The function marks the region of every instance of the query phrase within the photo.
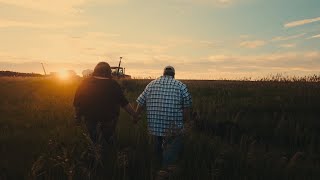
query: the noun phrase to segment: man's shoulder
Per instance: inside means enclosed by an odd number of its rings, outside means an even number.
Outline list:
[[[180,88],[183,87],[183,88],[187,86],[182,82],[178,80],[173,78],[173,80],[172,80],[174,85],[180,87]]]
[[[177,84],[182,85],[186,85],[184,83],[176,79],[174,79]]]
[[[186,85],[180,81],[172,77],[164,76],[159,77],[158,79],[154,80],[155,82],[153,83],[159,83],[161,84],[174,86],[181,87],[186,87]]]
[[[161,77],[156,79],[155,79],[150,82],[147,86],[147,87],[150,86],[151,86],[159,82]]]
[[[151,81],[147,86],[148,87],[150,87],[157,84],[164,85],[182,86],[186,86],[185,84],[180,81],[170,77],[171,78],[164,76],[162,76],[158,78]]]

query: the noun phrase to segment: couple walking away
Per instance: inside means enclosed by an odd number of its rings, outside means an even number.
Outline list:
[[[75,115],[76,123],[80,123],[83,118],[90,137],[94,144],[98,144],[103,141],[108,143],[112,143],[117,121],[119,116],[120,106],[130,115],[135,123],[138,121],[141,113],[145,109],[147,114],[148,128],[150,136],[154,141],[154,146],[157,157],[161,159],[162,168],[157,173],[157,178],[165,178],[174,170],[174,166],[183,147],[182,140],[182,132],[184,129],[184,123],[189,121],[190,109],[192,103],[191,96],[188,91],[187,86],[174,78],[175,74],[175,69],[171,66],[164,67],[163,75],[149,83],[136,101],[137,105],[135,110],[125,97],[120,86],[116,81],[112,79],[111,72],[111,68],[107,62],[101,62],[97,64],[91,77],[84,79],[77,89],[74,99]],[[101,143],[102,149],[108,148]]]

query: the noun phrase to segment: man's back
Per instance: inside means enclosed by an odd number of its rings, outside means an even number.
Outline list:
[[[167,132],[169,130],[173,128],[175,129],[179,129],[183,128],[183,109],[191,106],[191,97],[186,86],[186,85],[170,76],[163,76],[148,84],[148,85],[142,94],[138,97],[137,101],[141,106],[146,105],[147,111],[148,124],[150,132],[155,135],[160,136],[164,136]]]

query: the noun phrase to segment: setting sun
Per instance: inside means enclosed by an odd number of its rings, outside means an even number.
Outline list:
[[[58,72],[58,78],[62,80],[66,80],[70,79],[70,73],[69,75],[68,71],[64,70],[62,70]]]

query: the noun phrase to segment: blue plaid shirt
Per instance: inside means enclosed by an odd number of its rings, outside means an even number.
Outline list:
[[[136,100],[138,104],[142,106],[146,106],[147,111],[148,127],[151,134],[158,136],[165,136],[168,132],[174,128],[176,130],[183,129],[183,108],[191,107],[192,101],[191,96],[189,93],[186,85],[170,76],[162,76],[157,79],[150,82],[142,93]]]

